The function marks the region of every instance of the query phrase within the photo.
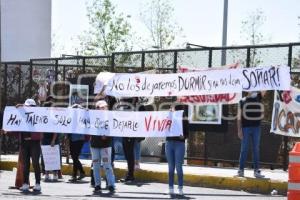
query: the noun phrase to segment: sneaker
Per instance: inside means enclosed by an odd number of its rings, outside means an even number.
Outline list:
[[[40,184],[37,184],[33,187],[33,191],[41,191],[41,187]]]
[[[240,169],[239,168],[237,175],[239,177],[244,177],[244,170]]]
[[[254,170],[254,177],[259,178],[264,178],[265,176],[261,174],[261,171],[259,170]]]
[[[58,175],[57,174],[53,174],[53,176],[52,180],[54,181],[58,181]]]
[[[45,174],[44,181],[50,181],[50,177],[49,174]]]
[[[166,192],[166,194],[172,195],[176,194],[174,192],[174,189],[173,188],[169,188]]]
[[[27,191],[29,191],[29,185],[27,184],[23,184],[22,187],[18,188],[24,192]]]
[[[100,185],[97,185],[94,189],[93,193],[94,192],[101,192],[101,188]]]
[[[75,177],[73,177],[67,181],[72,182],[76,182],[77,180],[77,178]]]
[[[82,172],[78,178],[78,180],[83,180],[81,179],[85,178],[85,174],[83,173]]]
[[[184,195],[183,190],[182,188],[178,188],[178,194],[182,196]]]
[[[124,183],[133,182],[135,180],[134,177],[127,177],[124,179],[119,180]]]
[[[110,193],[115,192],[115,190],[114,186],[108,186],[109,193],[110,192],[112,192]]]

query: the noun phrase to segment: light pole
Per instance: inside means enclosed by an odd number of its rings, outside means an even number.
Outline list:
[[[226,47],[227,43],[227,26],[228,10],[228,0],[224,0],[224,4],[223,17],[223,24],[222,41],[222,46],[223,48]],[[224,49],[222,49],[221,60],[221,64],[222,66],[226,64],[226,50]]]

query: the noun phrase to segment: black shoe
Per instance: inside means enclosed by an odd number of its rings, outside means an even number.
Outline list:
[[[127,177],[124,179],[119,180],[124,183],[133,182],[135,180],[134,177]]]
[[[101,192],[101,188],[98,184],[94,189],[95,190],[93,192],[97,193]]]
[[[115,188],[112,186],[108,186],[109,193],[110,192],[112,193],[115,192]]]
[[[83,180],[81,179],[85,178],[85,174],[83,173],[82,172],[78,178],[78,180]]]
[[[73,177],[67,181],[72,182],[76,182],[77,180],[77,178],[75,177]]]

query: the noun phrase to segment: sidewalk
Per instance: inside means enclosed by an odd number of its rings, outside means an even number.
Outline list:
[[[262,173],[267,177],[263,179],[256,179],[253,175],[253,169],[245,170],[245,178],[235,177],[238,168],[225,168],[211,167],[189,166],[184,165],[184,185],[213,188],[217,188],[233,190],[240,190],[257,193],[268,194],[274,189],[278,191],[278,194],[286,195],[287,191],[287,187],[288,173],[280,169],[273,170],[263,169]],[[140,181],[150,181],[167,183],[168,177],[168,168],[167,163],[141,163],[141,170],[137,171],[135,174],[136,179]],[[0,170],[11,170],[17,166],[18,155],[1,155]],[[115,161],[115,175],[119,178],[124,177],[126,172],[127,166],[126,162],[122,161]],[[72,164],[69,165],[64,163],[62,168],[63,174],[71,174],[72,168]],[[92,160],[81,160],[85,168],[86,174],[88,174]],[[63,162],[66,160],[63,157]]]

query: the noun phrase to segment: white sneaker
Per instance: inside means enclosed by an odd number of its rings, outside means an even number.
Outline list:
[[[183,190],[184,189],[180,188],[178,190],[178,194],[182,196],[184,195]]]
[[[240,169],[239,168],[237,175],[239,177],[244,177],[244,170]]]
[[[254,177],[259,178],[264,178],[265,176],[261,174],[261,171],[259,170],[254,170]]]
[[[27,184],[23,184],[22,187],[19,188],[20,190],[25,191],[29,191],[29,185]]]
[[[53,176],[52,180],[54,181],[58,181],[58,175],[57,174],[53,174]]]
[[[41,187],[40,184],[37,184],[33,187],[33,191],[41,191]]]
[[[165,193],[170,195],[174,195],[175,193],[174,194],[174,189],[173,188],[169,188]]]

